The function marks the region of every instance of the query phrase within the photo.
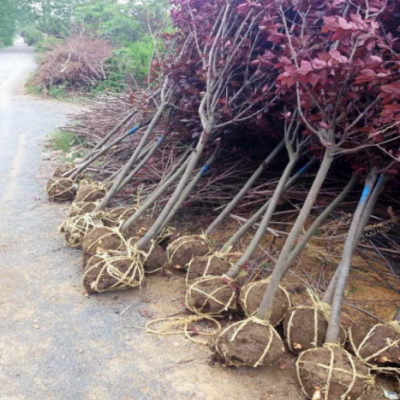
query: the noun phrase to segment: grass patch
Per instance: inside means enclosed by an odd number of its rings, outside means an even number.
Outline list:
[[[67,153],[69,152],[76,139],[73,133],[66,131],[56,130],[50,134],[50,136],[49,140],[51,148],[56,151],[57,150],[61,150]]]

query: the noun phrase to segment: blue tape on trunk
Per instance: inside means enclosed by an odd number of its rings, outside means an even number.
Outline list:
[[[130,135],[136,132],[139,128],[138,126],[133,128],[128,132],[128,135]]]
[[[205,165],[204,165],[201,171],[201,174],[205,174],[208,170],[210,167],[210,166],[211,165],[207,164]]]
[[[366,185],[363,191],[362,195],[360,199],[360,203],[363,204],[367,199],[369,195],[370,189],[369,185]]]

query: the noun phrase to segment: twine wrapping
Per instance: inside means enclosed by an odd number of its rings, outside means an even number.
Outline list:
[[[140,286],[144,277],[144,272],[140,254],[132,255],[126,255],[112,256],[106,253],[102,253],[92,257],[89,261],[88,266],[85,270],[83,280],[84,281],[89,278],[90,273],[98,268],[96,279],[89,283],[90,289],[94,292],[100,293],[108,291],[118,290],[122,290],[130,288],[134,288]],[[102,278],[106,278],[110,277],[116,281],[105,288],[100,287]],[[126,261],[130,263],[124,272],[114,264],[119,261]],[[99,259],[99,261],[91,265],[91,260],[95,259]]]
[[[173,259],[179,249],[185,244],[193,242],[197,242],[201,241],[208,247],[208,240],[205,235],[191,235],[189,236],[183,236],[175,240],[170,244],[168,245],[167,250],[168,261],[171,266],[175,266],[174,265]],[[196,254],[192,255],[192,257],[200,255],[206,255],[210,253],[210,249],[208,248],[208,252],[205,254]],[[187,264],[183,265],[179,265],[180,268],[185,268]],[[188,263],[191,261],[189,259]]]
[[[209,271],[211,264],[212,263],[214,259],[222,259],[229,264],[230,268],[234,264],[224,259],[225,254],[217,252],[209,256],[199,256],[195,257],[189,262],[188,267],[186,278],[186,284],[188,285],[190,280],[189,278],[192,265],[195,260],[199,261],[205,259],[206,259],[206,264],[204,270],[204,271],[200,277],[204,277],[209,276]]]
[[[186,293],[186,307],[191,311],[198,315],[207,315],[217,317],[230,310],[232,311],[236,310],[236,292],[232,290],[224,280],[228,280],[230,283],[234,281],[227,276],[219,277],[208,276],[195,279],[188,287]],[[210,293],[208,293],[201,288],[201,284],[212,281],[214,280],[220,284]],[[200,307],[195,307],[192,302],[193,292],[199,293],[204,296],[204,300]],[[216,297],[219,292],[227,290],[227,289],[233,291],[229,298],[226,304]],[[204,310],[209,304],[210,300],[221,306],[218,310],[208,312]]]
[[[363,392],[356,400],[361,399],[368,387],[374,385],[374,379],[369,370],[367,375],[364,375],[358,372],[352,356],[348,351],[335,344],[326,344],[321,348],[307,350],[301,353],[296,363],[296,369],[298,380],[303,392],[308,396],[311,396],[306,390],[301,377],[301,370],[302,366],[310,365],[315,366],[328,371],[327,381],[320,384],[321,390],[324,394],[324,399],[327,400],[340,400],[339,399],[330,399],[329,397],[331,385],[335,372],[351,376],[351,382],[344,384],[340,382],[343,387],[347,387],[346,391],[340,396],[341,400],[345,400],[352,390],[356,382],[357,378],[362,379],[365,383]],[[311,352],[315,352],[317,351],[328,351],[329,355],[329,364],[318,363],[318,362],[304,360],[305,355]],[[352,370],[348,370],[341,368],[335,366],[335,351],[341,352],[347,359]]]
[[[86,213],[86,214],[66,219],[59,229],[64,236],[65,242],[72,247],[79,248],[82,246],[84,239],[90,230],[95,227],[103,227],[101,220],[97,217],[96,213]]]
[[[194,315],[187,317],[181,317],[161,318],[150,321],[147,323],[145,328],[148,333],[152,333],[160,335],[165,335],[184,334],[187,338],[195,343],[206,345],[209,343],[193,338],[193,334],[200,336],[213,336],[220,331],[221,327],[220,323],[215,319],[211,317],[202,315]],[[201,321],[210,321],[215,325],[215,329],[211,331],[204,331],[196,329],[195,331],[190,329],[190,325],[195,322],[199,322]],[[152,326],[156,324],[156,328]]]
[[[259,285],[263,285],[267,286],[270,280],[269,278],[258,281],[251,282],[242,288],[240,294],[240,302],[242,303],[242,307],[247,317],[251,317],[257,314],[258,308],[252,312],[249,312],[248,307],[248,298],[251,292],[255,287]],[[282,315],[277,321],[273,321],[272,325],[275,326],[282,322],[285,317],[287,311],[291,306],[291,299],[289,294],[283,286],[279,285],[278,288],[285,296],[287,300],[288,304],[287,310]],[[266,288],[262,291],[265,292]],[[244,292],[244,297],[243,295]]]
[[[80,182],[78,190],[76,196],[76,202],[92,202],[100,199],[104,197],[107,192],[106,186],[102,182],[98,181],[93,181],[89,179]],[[85,192],[86,188],[90,188],[90,189],[86,194]]]
[[[250,324],[256,324],[261,325],[269,329],[268,337],[268,341],[263,351],[258,359],[255,363],[249,366],[256,368],[259,366],[264,365],[265,358],[269,351],[275,337],[278,340],[282,348],[282,352],[284,352],[284,348],[282,340],[279,335],[271,324],[254,316],[252,316],[242,321],[240,321],[226,327],[219,335],[216,341],[215,346],[217,353],[221,355],[229,366],[230,365],[238,367],[245,366],[248,365],[236,359],[234,359],[225,351],[220,347],[220,342],[221,338],[225,335],[229,335],[229,331],[233,330],[233,333],[228,341],[233,342],[243,329]]]
[[[70,207],[68,211],[68,218],[74,217],[80,215],[94,211],[98,203],[96,202],[73,202]]]
[[[65,201],[72,200],[76,193],[76,189],[74,185],[74,181],[69,178],[61,178],[53,177],[48,180],[46,187],[46,191],[50,199],[56,201]]]
[[[400,326],[399,322],[395,321],[390,322],[385,324],[377,324],[372,327],[359,345],[360,346],[355,346],[352,330],[352,326],[349,330],[349,340],[352,348],[357,357],[365,364],[371,368],[376,371],[382,372],[390,374],[400,374],[400,367],[382,366],[378,366],[380,365],[373,360],[392,348],[397,348],[400,344]],[[375,332],[379,327],[389,327],[395,331],[399,338],[396,340],[392,340],[389,338],[382,338],[387,344],[381,348],[374,353],[366,357],[361,356],[361,353],[368,340],[372,338]],[[397,360],[398,363],[400,360]]]

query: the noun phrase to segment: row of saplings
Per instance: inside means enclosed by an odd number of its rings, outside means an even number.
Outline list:
[[[96,211],[96,205],[107,194],[107,187],[101,182],[84,179],[77,185],[61,187],[58,179],[70,166],[59,166],[48,183],[47,191],[51,199],[57,201],[73,200],[68,217],[61,227],[61,231],[70,246],[84,249],[84,271],[83,284],[87,294],[138,287],[142,284],[145,275],[157,272],[167,265],[180,269],[187,269],[187,284],[186,307],[199,316],[220,317],[236,312],[239,304],[247,318],[227,326],[219,332],[212,346],[216,359],[233,366],[250,366],[255,367],[274,364],[280,360],[286,348],[275,327],[282,323],[288,349],[298,356],[297,371],[299,382],[305,394],[314,400],[323,399],[360,399],[373,381],[370,368],[381,373],[398,374],[400,370],[400,326],[397,321],[373,326],[362,325],[347,332],[341,327],[340,343],[324,345],[329,316],[329,305],[314,299],[313,306],[292,307],[289,293],[280,285],[276,293],[272,309],[267,316],[260,306],[268,285],[268,280],[261,280],[247,284],[240,289],[232,275],[233,266],[222,253],[213,252],[205,236],[182,236],[168,244],[170,233],[167,227],[147,249],[138,250],[135,244],[145,233],[154,222],[150,216],[142,216],[122,234],[119,228],[137,209],[133,207],[117,207]],[[348,340],[348,348],[356,357],[343,348]]]

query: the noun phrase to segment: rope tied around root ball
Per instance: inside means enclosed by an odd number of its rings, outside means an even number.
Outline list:
[[[46,187],[46,191],[50,199],[56,201],[64,201],[73,200],[76,193],[75,180],[68,178],[57,177],[53,177],[48,180]]]
[[[258,281],[251,282],[244,286],[241,291],[241,295],[244,291],[244,297],[241,296],[240,300],[242,304],[243,309],[247,317],[251,317],[255,315],[258,311],[258,307],[250,312],[248,304],[249,296],[251,292],[256,286],[263,285],[267,286],[270,282],[270,278],[266,278]],[[271,321],[273,315],[276,308],[276,299],[275,297],[273,309],[271,315],[270,322],[274,327],[284,320],[286,313],[291,307],[291,299],[289,294],[287,290],[282,286],[278,284],[278,289],[285,297],[287,301],[286,311],[282,313],[279,317],[277,317],[276,321]],[[266,289],[262,291],[264,295]],[[260,302],[261,302],[262,297],[261,295]]]
[[[380,366],[372,360],[376,359],[384,353],[389,350],[398,348],[400,345],[400,325],[398,321],[391,321],[385,324],[377,324],[372,327],[364,338],[358,346],[355,344],[352,331],[352,328],[350,328],[349,333],[349,340],[352,348],[357,357],[364,363],[376,371],[392,374],[400,374],[400,367],[386,366]],[[393,340],[389,338],[381,338],[386,344],[373,353],[367,356],[362,356],[361,353],[364,347],[367,343],[374,335],[375,331],[382,327],[387,327],[393,329],[397,333],[399,338],[397,340]],[[400,363],[400,359],[395,361]],[[383,363],[386,361],[380,361]]]
[[[221,277],[208,276],[195,279],[187,288],[186,295],[186,307],[191,311],[198,315],[206,315],[216,317],[221,317],[221,314],[230,310],[236,310],[236,291],[232,290],[231,284],[235,284],[235,280],[225,275]],[[214,280],[223,284],[218,286],[212,291],[208,293],[199,287],[202,284],[213,281]],[[215,296],[220,292],[225,290],[228,289],[232,292],[225,303],[221,300]],[[204,299],[200,305],[196,307],[193,303],[193,293],[198,293],[204,297]],[[211,301],[220,306],[216,311],[204,312],[206,307],[210,307],[210,301]]]
[[[83,279],[85,288],[86,288],[85,282],[89,279],[90,274],[94,271],[96,276],[96,279],[89,281],[90,291],[99,293],[116,290],[122,290],[130,288],[134,288],[140,286],[144,278],[144,271],[142,261],[143,256],[138,249],[136,254],[122,255],[115,256],[105,253],[98,254],[92,257],[89,261],[88,266],[85,270]],[[111,278],[116,281],[112,284],[101,288],[102,280],[106,278]],[[119,261],[128,262],[128,266],[122,270],[116,265]],[[99,260],[92,265],[90,261],[94,259]]]
[[[284,353],[284,346],[281,338],[272,325],[266,321],[258,318],[255,316],[251,316],[251,317],[228,326],[220,333],[215,343],[215,350],[228,364],[236,367],[249,366],[256,368],[262,365],[265,365],[276,361],[275,356]],[[229,331],[234,331],[227,341],[232,344],[244,330],[252,325],[264,327],[268,329],[268,334],[263,333],[262,337],[264,338],[268,337],[264,348],[254,362],[250,363],[240,361],[236,355],[229,352],[229,347],[221,348],[222,339],[225,335],[229,335]],[[277,350],[277,345],[281,346],[279,350],[272,360],[266,360],[266,357],[272,349]],[[252,340],[254,335],[249,335],[248,339]],[[234,345],[233,349],[237,348],[241,343]]]
[[[81,247],[84,239],[91,229],[95,227],[102,227],[104,226],[98,214],[94,212],[90,213],[87,213],[66,219],[62,225],[60,226],[59,231],[63,234],[65,242],[72,247]]]
[[[107,192],[107,188],[103,182],[98,181],[94,181],[90,179],[86,179],[81,181],[76,195],[76,202],[93,202],[99,200],[103,198]]]
[[[199,235],[189,235],[180,237],[168,245],[167,250],[168,261],[170,265],[176,268],[180,269],[184,269],[189,262],[190,262],[193,257],[198,256],[202,256],[206,255],[210,253],[209,242],[208,238],[203,234]],[[207,246],[207,251],[203,251],[202,254],[191,254],[188,260],[182,263],[185,265],[176,264],[174,261],[174,258],[180,248],[181,249],[185,244],[203,242],[204,246]]]
[[[321,348],[307,350],[301,353],[296,363],[296,369],[298,380],[303,392],[311,398],[311,394],[306,389],[301,374],[301,370],[302,366],[308,366],[317,367],[323,370],[327,371],[327,379],[321,385],[315,386],[316,391],[324,392],[324,400],[337,400],[337,397],[333,398],[329,398],[332,382],[336,380],[335,373],[347,375],[351,377],[350,383],[345,383],[338,381],[343,388],[347,387],[344,393],[340,395],[340,399],[345,400],[355,386],[357,379],[361,379],[364,383],[364,389],[360,395],[355,400],[360,400],[367,388],[374,384],[374,377],[369,373],[369,369],[365,367],[367,371],[367,375],[359,373],[354,360],[350,353],[337,344],[327,343]],[[304,360],[306,355],[320,351],[325,351],[325,350],[329,352],[329,360],[328,364],[314,361],[314,356],[312,357],[312,361]],[[335,350],[345,356],[350,366],[350,370],[335,366]]]
[[[195,339],[192,335],[201,336],[215,336],[221,329],[221,325],[217,320],[211,317],[203,315],[194,315],[187,317],[182,317],[160,318],[150,321],[146,325],[145,330],[150,333],[161,335],[166,335],[183,334],[191,341],[198,344],[207,345],[209,342]],[[189,326],[195,322],[200,322],[202,321],[208,321],[215,325],[214,329],[210,331],[204,330],[199,330],[196,328],[192,328]],[[152,326],[156,324],[156,328]]]
[[[214,254],[206,256],[199,256],[195,257],[189,262],[188,267],[186,278],[186,283],[188,286],[190,279],[195,279],[201,277],[212,276],[216,276],[217,274],[213,273],[209,274],[210,268],[212,263],[214,259],[220,260],[227,263],[226,271],[222,271],[221,273],[218,273],[218,275],[224,275],[222,274],[226,273],[234,264],[226,259],[226,253],[215,252]],[[205,259],[207,259],[206,264],[204,270],[201,275],[195,278],[190,278],[190,272],[193,267],[193,262],[200,262]]]

